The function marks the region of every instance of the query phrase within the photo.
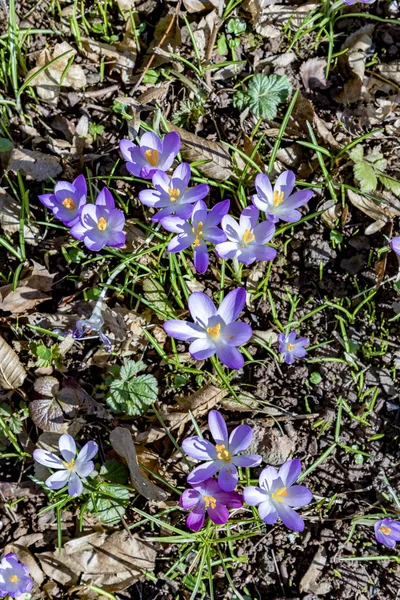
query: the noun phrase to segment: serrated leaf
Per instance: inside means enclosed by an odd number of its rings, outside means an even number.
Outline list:
[[[400,181],[397,180],[385,175],[379,174],[378,173],[378,178],[381,183],[388,189],[392,191],[396,196],[400,196]]]
[[[129,503],[129,491],[124,487],[116,484],[112,485],[106,484],[99,487],[94,503],[92,497],[89,501],[87,507],[88,511],[98,516],[104,524],[110,525],[118,523],[124,516],[126,508]],[[102,491],[106,495],[102,496]]]
[[[157,399],[158,389],[157,381],[153,375],[147,374],[143,374],[135,377],[126,381],[119,379],[113,382],[110,387],[110,395],[107,399],[107,402],[114,411],[119,412],[124,412],[129,415],[133,416],[138,415],[143,415],[146,411],[148,406]]]
[[[133,378],[138,373],[146,368],[146,366],[143,361],[129,361],[121,367],[119,377],[123,380],[127,380]]]
[[[0,339],[0,386],[4,389],[16,389],[22,386],[27,374],[16,353],[1,336]]]
[[[354,163],[353,169],[355,178],[360,182],[361,191],[366,192],[370,192],[375,191],[378,183],[377,178],[374,167],[366,161],[360,161]]]
[[[257,118],[265,118],[269,120],[275,119],[278,106],[289,98],[292,89],[289,79],[285,76],[273,75],[267,76],[262,74],[258,74],[253,77],[249,83],[247,95],[249,98],[249,108]]]
[[[352,149],[349,153],[349,157],[355,162],[362,161],[364,156],[364,149],[362,145],[358,144],[357,146]]]

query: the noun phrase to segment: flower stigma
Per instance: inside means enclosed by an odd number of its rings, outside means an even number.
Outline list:
[[[73,459],[69,462],[63,461],[63,463],[68,471],[70,472],[74,470],[75,462],[75,460]]]
[[[383,534],[388,535],[391,533],[392,529],[384,525],[382,525],[379,529]]]
[[[245,247],[246,247],[248,243],[252,242],[255,238],[254,234],[248,229],[246,229],[242,237],[242,246]]]
[[[211,336],[214,339],[218,339],[220,335],[220,332],[221,326],[219,323],[213,327],[208,327],[206,330],[207,334]]]
[[[105,230],[107,227],[107,221],[104,217],[100,217],[99,221],[97,226],[100,231],[105,231]]]
[[[216,507],[216,500],[214,497],[207,495],[202,498],[204,499],[206,508],[210,507],[213,509],[217,508]]]
[[[171,202],[176,202],[178,199],[180,195],[180,190],[176,188],[168,188],[168,192]]]
[[[223,460],[225,462],[230,462],[231,460],[231,456],[229,452],[226,448],[224,444],[217,444],[216,446],[217,454],[218,452],[217,457],[219,460]]]
[[[13,583],[17,583],[19,579],[17,575],[13,574],[15,575],[10,576],[9,581]]]
[[[158,165],[158,160],[159,154],[158,150],[148,149],[144,152],[144,155],[149,163],[150,165],[154,167]]]
[[[70,197],[66,197],[62,202],[62,205],[69,210],[74,210],[76,207],[74,200]]]
[[[193,246],[196,247],[200,246],[200,242],[203,238],[203,223],[200,221],[197,226],[197,229],[196,227],[192,227],[192,231],[196,236],[196,237],[193,243]]]
[[[276,190],[275,189],[273,196],[273,204],[276,208],[277,207],[284,202],[284,192]]]
[[[295,349],[295,345],[289,343],[287,346],[287,350],[290,351],[294,350]]]
[[[284,502],[284,497],[287,497],[288,495],[287,488],[285,487],[281,487],[273,493],[271,495],[273,500],[277,501],[278,502]]]

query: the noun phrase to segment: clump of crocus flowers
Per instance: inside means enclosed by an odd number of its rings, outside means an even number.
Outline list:
[[[0,596],[3,597],[9,596],[12,598],[16,598],[29,592],[33,586],[33,581],[30,576],[28,567],[24,564],[20,562],[16,554],[12,553],[7,553],[0,561]]]

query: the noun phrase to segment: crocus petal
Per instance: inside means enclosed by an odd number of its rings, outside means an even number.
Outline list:
[[[285,207],[292,209],[296,209],[306,204],[315,194],[310,190],[300,190],[289,197],[285,203]]]
[[[278,512],[272,503],[269,499],[263,501],[258,507],[258,511],[261,519],[267,524],[274,524],[278,518]]]
[[[213,494],[217,501],[221,503],[230,508],[241,508],[243,505],[243,499],[240,493],[234,492],[230,492],[218,491]]]
[[[296,358],[302,358],[306,356],[307,355],[307,351],[302,347],[296,347],[291,351]]]
[[[231,455],[235,455],[245,451],[250,445],[252,440],[253,434],[252,428],[248,425],[240,425],[231,432],[229,439],[229,450]]]
[[[236,467],[231,463],[227,464],[224,464],[219,473],[218,479],[218,483],[223,491],[232,492],[235,488],[238,482],[238,473]]]
[[[196,484],[205,481],[210,478],[217,473],[223,464],[223,461],[218,460],[214,460],[202,464],[198,466],[189,474],[187,478],[187,482],[191,484]]]
[[[244,364],[244,357],[236,347],[227,344],[222,342],[215,346],[217,355],[221,362],[225,365],[232,369],[237,370],[242,368]]]
[[[115,231],[111,233],[107,240],[107,245],[111,247],[118,248],[124,246],[126,243],[126,234],[121,231]]]
[[[182,447],[185,453],[189,455],[189,456],[198,460],[213,460],[217,458],[217,452],[213,444],[203,438],[197,436],[193,436],[185,439],[182,443]]]
[[[94,470],[95,466],[93,461],[88,461],[84,462],[76,462],[75,465],[75,470],[77,474],[78,474],[80,478],[85,478],[89,476]]]
[[[226,424],[224,418],[220,412],[216,410],[210,410],[208,417],[208,423],[210,431],[214,439],[216,444],[221,445],[225,445],[227,449],[229,443],[228,436],[228,432]]]
[[[75,465],[81,464],[85,462],[90,460],[95,457],[98,451],[98,447],[97,443],[93,441],[88,441],[83,447],[79,453],[75,462]]]
[[[223,300],[218,310],[218,314],[224,321],[227,324],[231,323],[237,319],[243,308],[245,304],[246,300],[246,292],[244,288],[236,288],[236,289],[228,293],[226,297]]]
[[[105,246],[107,242],[107,238],[105,237],[97,237],[96,232],[93,232],[93,231],[86,234],[83,241],[85,245],[89,250],[97,252],[98,251],[105,247]]]
[[[145,190],[141,190],[138,195],[139,200],[142,204],[146,206],[160,208],[168,204],[168,199],[162,200],[159,192],[155,190]]]
[[[186,250],[187,248],[191,246],[195,238],[195,234],[188,235],[184,234],[182,235],[176,236],[169,242],[168,247],[168,252],[174,253]],[[162,221],[162,224],[166,219],[165,217]]]
[[[262,456],[254,454],[245,454],[247,455],[235,456],[232,459],[233,464],[244,468],[251,467],[255,467],[260,465],[262,461]]]
[[[390,246],[393,251],[397,254],[400,255],[400,237],[394,237],[390,242]]]
[[[292,507],[302,507],[308,505],[312,500],[313,496],[310,490],[304,486],[296,485],[287,488],[287,495],[284,499],[284,503]]]
[[[140,139],[140,146],[143,150],[150,149],[157,150],[160,155],[163,149],[163,144],[159,137],[155,133],[151,132],[145,132]]]
[[[275,258],[277,254],[277,250],[273,248],[267,246],[253,245],[255,259],[261,261],[269,261],[275,259]]]
[[[211,243],[215,244],[219,244],[225,242],[226,238],[226,234],[222,230],[217,227],[208,227],[208,222],[207,224],[207,228],[203,230],[203,236],[205,240]]]
[[[185,193],[183,198],[180,202],[189,203],[194,203],[199,201],[206,197],[209,193],[209,186],[206,184],[200,184],[188,189]]]
[[[275,225],[270,221],[264,221],[258,225],[254,228],[253,233],[255,237],[255,243],[262,245],[270,241],[273,237],[275,233]]]
[[[302,215],[298,210],[294,209],[282,208],[278,207],[278,209],[274,215],[267,213],[268,218],[275,217],[274,221],[282,220],[282,221],[290,223],[295,223],[301,219]]]
[[[205,242],[201,240],[199,246],[194,247],[194,264],[196,268],[199,273],[204,274],[208,268],[209,260],[208,250]]]
[[[260,195],[264,196],[268,199],[272,200],[273,192],[270,180],[266,174],[257,174],[255,181],[255,186],[257,191]]]
[[[277,471],[275,467],[269,466],[262,470],[259,479],[260,488],[261,487],[265,489],[270,490],[272,486],[275,479],[277,479],[278,475]]]
[[[137,148],[137,146],[131,141],[127,139],[122,139],[119,144],[119,148],[121,153],[123,157],[126,161],[130,162],[132,161],[131,150],[133,148]]]
[[[283,192],[285,199],[289,197],[294,187],[295,183],[295,174],[290,170],[280,174],[276,181],[274,189],[279,192]]]
[[[180,506],[186,510],[190,510],[191,509],[198,504],[201,499],[200,493],[196,490],[192,489],[187,489],[181,494],[179,502],[180,502]]]
[[[68,470],[63,470],[55,473],[46,479],[45,484],[49,489],[54,490],[58,490],[62,488],[66,485],[70,478],[71,474]]]
[[[207,509],[208,515],[212,521],[216,524],[223,524],[227,522],[229,518],[229,512],[227,508],[221,503],[217,502],[214,509],[210,505]]]
[[[164,137],[163,142],[163,147],[161,155],[159,159],[159,168],[162,168],[164,170],[168,170],[172,165],[175,158],[180,150],[181,143],[180,136],[175,132],[170,132]],[[189,176],[190,179],[190,173]]]
[[[212,340],[207,338],[205,339],[197,339],[191,343],[189,348],[189,352],[195,360],[204,360],[214,355],[216,351],[215,345]]]
[[[124,213],[120,210],[118,209],[114,209],[111,213],[108,220],[108,227],[113,230],[116,231],[120,230],[121,231],[124,226],[125,222],[125,217]]]
[[[188,233],[191,229],[190,225],[183,219],[179,217],[170,215],[164,218],[161,222],[161,224],[167,231],[179,234]]]
[[[163,323],[163,327],[166,332],[169,336],[180,340],[187,341],[191,341],[195,340],[199,338],[207,338],[206,332],[198,326],[193,323],[187,321],[173,320],[169,320]]]
[[[239,243],[241,242],[241,228],[239,224],[231,215],[226,215],[222,218],[221,225],[229,240]]]
[[[280,503],[278,504],[274,504],[279,516],[284,524],[287,528],[295,531],[302,532],[304,529],[304,522],[302,518],[291,508],[284,504]]]
[[[290,487],[298,478],[300,474],[301,470],[301,461],[298,459],[293,459],[287,461],[280,467],[278,475],[281,479],[285,487]]]
[[[68,486],[68,494],[73,497],[79,496],[83,491],[83,486],[82,482],[76,473],[72,472],[71,475]]]
[[[52,469],[64,469],[65,467],[62,460],[54,454],[48,451],[41,449],[36,449],[33,453],[33,458],[39,463],[43,465]]]
[[[39,200],[43,203],[42,204],[51,210],[55,207],[56,198],[54,194],[43,194],[38,196]]]
[[[104,206],[108,208],[110,210],[115,209],[115,204],[114,199],[112,195],[109,190],[105,187],[104,187],[99,194],[96,199],[96,206]]]
[[[264,491],[258,487],[254,486],[246,486],[243,491],[243,496],[244,500],[248,505],[252,506],[256,506],[264,502],[268,499],[268,494]]]
[[[85,226],[80,222],[79,222],[72,226],[70,230],[70,234],[75,238],[79,240],[83,240],[85,236],[87,230]]]
[[[241,214],[239,223],[242,231],[247,230],[253,231],[256,226],[259,216],[259,211],[254,205],[250,205],[243,209]]]
[[[216,204],[210,211],[207,217],[207,227],[214,227],[220,224],[223,217],[228,213],[230,205],[230,200],[225,200]]]
[[[205,294],[201,292],[195,292],[190,295],[188,300],[188,304],[189,310],[193,319],[197,324],[202,326],[204,329],[208,326],[208,322],[211,317],[217,314],[217,311],[214,304],[210,298]]]
[[[387,535],[383,534],[380,530],[376,530],[375,532],[375,536],[378,542],[383,544],[387,547],[390,548],[394,548],[396,543],[395,540]]]
[[[73,181],[73,185],[81,196],[86,196],[87,194],[87,184],[85,178],[83,174],[81,174]]]
[[[237,254],[238,250],[238,242],[227,241],[229,242],[225,242],[218,244],[215,248],[215,252],[217,256],[225,260],[233,258]]]
[[[234,346],[240,346],[248,342],[252,335],[252,330],[251,326],[245,323],[241,322],[231,322],[223,329],[221,338],[228,344]]]
[[[205,518],[205,508],[204,504],[198,504],[187,517],[186,522],[187,527],[193,531],[199,531],[203,527]]]
[[[199,222],[203,223],[203,226],[207,218],[207,207],[204,201],[203,200],[199,200],[194,206],[192,216],[192,225],[196,227],[197,227]]]
[[[59,440],[59,449],[65,461],[68,463],[74,459],[76,455],[76,445],[74,440],[72,436],[68,434],[63,434]]]

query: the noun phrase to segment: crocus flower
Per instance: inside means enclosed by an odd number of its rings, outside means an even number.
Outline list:
[[[221,221],[222,217],[227,214],[230,204],[229,200],[222,201],[217,204],[207,214],[207,208],[204,201],[200,200],[194,206],[191,223],[177,216],[168,216],[162,219],[161,224],[168,231],[179,234],[169,242],[168,249],[169,252],[178,252],[184,250],[193,245],[194,255],[194,264],[198,272],[203,274],[207,270],[209,262],[208,250],[206,242],[217,244],[226,241],[226,235],[221,229],[217,227]]]
[[[297,209],[307,203],[314,195],[312,191],[308,190],[302,190],[291,194],[295,185],[295,174],[291,171],[287,171],[280,174],[275,183],[273,190],[269,178],[264,174],[257,175],[255,182],[257,194],[253,196],[252,201],[255,206],[266,214],[267,218],[275,222],[281,220],[287,222],[296,222],[301,218],[301,214]]]
[[[151,179],[157,170],[166,171],[171,167],[175,158],[179,152],[181,143],[179,135],[174,132],[169,133],[161,140],[156,134],[149,132],[145,132],[140,139],[139,146],[126,139],[121,140],[120,145],[120,150],[122,155],[127,162],[126,166],[128,171],[133,175],[145,179]]]
[[[227,492],[222,490],[217,480],[213,478],[210,478],[205,481],[197,484],[191,484],[193,489],[188,489],[184,491],[180,498],[180,504],[183,509],[188,510],[193,509],[186,519],[186,524],[188,528],[194,531],[199,531],[203,526],[206,512],[212,521],[216,524],[223,524],[227,522],[229,518],[229,513],[228,508],[240,508],[243,504],[241,495],[236,492]]]
[[[107,352],[111,352],[112,347],[112,343],[109,337],[104,334],[103,330],[104,320],[101,315],[93,313],[89,319],[81,319],[76,322],[75,327],[72,333],[73,339],[80,339],[84,336],[90,334],[96,334],[104,345]]]
[[[365,4],[371,4],[375,2],[375,0],[343,0],[343,3],[347,5],[353,5],[358,2]]]
[[[203,360],[212,356],[216,353],[219,359],[228,367],[234,369],[239,369],[243,367],[244,359],[237,347],[243,345],[251,338],[252,330],[248,324],[240,322],[235,322],[244,306],[247,294],[243,288],[237,288],[226,296],[217,310],[213,302],[205,293],[195,292],[190,295],[188,302],[188,307],[194,322],[175,320],[169,320],[164,323],[164,329],[168,335],[177,339],[191,342],[189,352],[195,360]]]
[[[289,460],[282,465],[278,473],[275,468],[271,466],[267,467],[261,472],[259,480],[259,487],[253,486],[246,487],[243,492],[243,496],[246,503],[252,506],[257,506],[260,517],[266,524],[273,524],[280,517],[285,526],[292,530],[300,532],[304,530],[304,522],[300,516],[294,511],[292,507],[302,507],[310,503],[313,497],[311,491],[304,486],[292,485],[297,479],[301,470],[301,464],[299,459]]]
[[[68,494],[73,497],[78,496],[83,492],[83,485],[80,478],[86,478],[94,469],[94,463],[90,460],[97,454],[98,446],[94,441],[90,441],[84,445],[76,458],[76,445],[74,439],[68,434],[62,434],[59,440],[59,449],[63,459],[48,451],[41,449],[36,449],[33,453],[34,458],[38,463],[57,471],[45,480],[45,485],[52,490],[58,490],[64,487],[68,482]]]
[[[286,336],[283,334],[278,335],[279,351],[283,353],[283,359],[285,363],[289,364],[293,364],[295,358],[303,358],[307,353],[305,349],[310,343],[309,339],[305,337],[296,338],[297,334],[293,331]]]
[[[389,518],[385,518],[376,522],[374,526],[376,540],[380,543],[384,544],[387,548],[395,548],[396,543],[400,541],[400,522]]]
[[[185,163],[181,163],[174,171],[171,178],[164,171],[156,171],[152,178],[152,183],[156,190],[149,189],[140,191],[138,196],[142,204],[161,210],[151,218],[153,222],[158,222],[167,216],[174,213],[183,219],[187,219],[192,215],[194,203],[206,197],[209,192],[209,186],[205,184],[200,184],[188,189],[191,173],[189,164]]]
[[[253,454],[239,455],[247,449],[251,443],[253,434],[251,427],[247,425],[240,425],[233,430],[229,437],[225,421],[222,415],[217,410],[210,410],[208,418],[209,429],[215,441],[215,445],[203,438],[196,436],[185,439],[182,444],[182,448],[189,456],[198,460],[203,460],[207,461],[194,469],[189,475],[187,480],[190,485],[196,485],[207,480],[219,471],[218,482],[221,489],[226,492],[234,491],[238,481],[237,467],[256,467],[262,462],[262,456]]]
[[[71,228],[70,232],[72,236],[80,240],[83,240],[85,245],[89,250],[98,251],[107,245],[113,247],[122,247],[125,243],[126,237],[122,230],[125,223],[125,218],[123,212],[115,207],[114,199],[108,189],[104,187],[97,197],[95,204],[88,204],[84,206],[80,215],[80,221]]]
[[[65,181],[61,181],[55,184],[54,193],[39,195],[39,199],[46,207],[52,211],[55,217],[63,222],[66,226],[71,227],[79,222],[79,218],[82,208],[86,204],[87,186],[84,175],[80,175],[71,183]]]
[[[400,256],[400,237],[393,237],[389,244],[391,248],[394,252]]]
[[[255,260],[266,261],[274,259],[277,253],[275,249],[264,245],[271,240],[275,232],[275,225],[270,221],[265,221],[257,225],[259,214],[258,209],[253,206],[249,206],[242,211],[239,222],[229,215],[224,216],[221,223],[222,228],[226,235],[229,241],[218,244],[215,249],[216,254],[223,259],[228,259],[236,257],[238,261],[247,265],[252,264]]]
[[[9,553],[4,556],[0,562],[0,596],[4,597],[8,595],[13,598],[15,598],[30,591],[33,586],[33,581],[29,574],[29,568],[24,564],[19,562],[17,555],[13,553]]]

